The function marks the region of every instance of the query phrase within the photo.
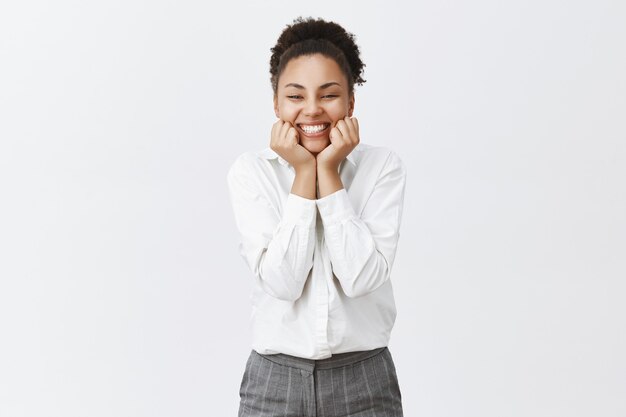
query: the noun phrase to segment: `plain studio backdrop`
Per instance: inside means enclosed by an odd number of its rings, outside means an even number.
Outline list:
[[[270,50],[284,26],[300,15],[334,20],[356,35],[364,59],[366,84],[355,89],[362,142],[393,148],[408,166],[408,180],[399,246],[392,277],[398,314],[389,345],[397,367],[406,416],[449,417],[626,416],[626,206],[626,5],[621,1],[547,1],[315,2],[271,1],[267,2],[135,1],[41,1],[4,2],[0,9],[0,409],[1,417],[188,417],[237,415],[240,383],[252,340],[249,327],[251,274],[238,252],[238,238],[226,186],[226,171],[239,153],[268,147],[271,126],[275,121],[269,77]]]

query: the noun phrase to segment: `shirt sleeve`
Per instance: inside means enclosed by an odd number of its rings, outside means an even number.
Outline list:
[[[274,207],[262,192],[256,179],[253,165],[243,157],[239,157],[232,165],[227,175],[230,200],[234,211],[235,221],[240,235],[239,252],[254,275],[258,285],[268,294],[276,298],[287,301],[296,301],[301,295],[308,275],[312,268],[316,234],[316,206],[315,201],[290,193],[287,198],[281,214],[278,207]]]
[[[389,279],[396,251],[402,214],[406,177],[406,169],[401,160],[395,153],[391,152],[377,180],[374,188],[360,216],[355,211],[345,188],[317,200],[317,205],[324,228],[324,236],[333,271],[346,295],[350,297],[359,297],[374,291]]]

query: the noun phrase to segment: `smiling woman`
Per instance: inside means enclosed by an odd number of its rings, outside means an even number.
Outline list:
[[[277,117],[288,122],[298,130],[301,145],[315,156],[331,144],[330,136],[331,126],[336,127],[337,122],[347,115],[352,116],[354,105],[354,95],[348,93],[348,81],[336,61],[319,54],[307,55],[292,59],[285,68],[280,78],[281,82],[274,98],[274,109]]]
[[[403,417],[402,400],[394,362],[387,345],[397,315],[390,277],[399,235],[407,171],[400,158],[390,149],[360,143],[359,123],[353,115],[355,104],[354,84],[366,82],[361,76],[363,66],[354,37],[339,25],[322,19],[298,18],[283,31],[272,51],[270,69],[274,109],[277,119],[271,130],[269,148],[244,153],[235,160],[227,175],[230,196],[241,240],[239,250],[253,275],[252,347],[241,382],[239,416],[348,416],[367,415]]]

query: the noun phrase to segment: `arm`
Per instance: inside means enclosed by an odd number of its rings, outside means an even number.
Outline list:
[[[355,212],[346,190],[342,187],[337,190],[337,183],[342,184],[337,172],[319,172],[320,198],[316,201],[324,227],[325,242],[331,261],[333,272],[340,282],[345,294],[350,297],[359,297],[374,291],[389,279],[396,251],[402,214],[406,176],[405,166],[397,155],[391,152],[378,178],[373,191],[368,199],[360,217]]]
[[[308,199],[293,192],[298,192],[307,195],[311,192],[315,193],[315,174],[311,175],[308,171],[297,171],[292,190],[283,206],[283,212],[279,213],[261,191],[251,164],[245,157],[239,157],[232,165],[227,175],[228,188],[237,226],[241,238],[239,246],[240,253],[253,273],[257,282],[264,291],[275,298],[287,301],[295,301],[301,296],[304,285],[313,264],[313,254],[315,243],[316,204],[314,199]]]

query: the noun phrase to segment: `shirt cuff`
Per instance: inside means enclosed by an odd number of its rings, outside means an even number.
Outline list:
[[[316,202],[323,224],[326,227],[341,223],[350,218],[357,217],[353,207],[345,188],[343,188],[324,197],[317,199]]]
[[[315,227],[316,213],[316,205],[315,200],[305,198],[295,194],[290,193],[284,206],[283,220],[297,224],[296,225],[310,228]]]

